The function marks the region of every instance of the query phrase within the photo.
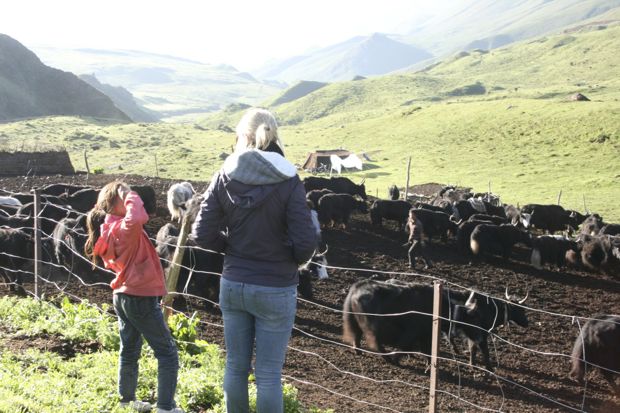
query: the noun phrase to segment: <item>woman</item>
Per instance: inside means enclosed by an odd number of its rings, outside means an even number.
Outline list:
[[[198,244],[206,248],[225,252],[219,300],[224,322],[225,343],[227,352],[224,382],[224,391],[227,413],[248,413],[248,375],[251,369],[252,354],[256,351],[255,372],[257,391],[257,412],[262,413],[277,413],[283,411],[281,373],[295,316],[298,278],[298,265],[310,259],[316,247],[317,237],[306,202],[304,188],[293,165],[285,159],[281,141],[278,136],[276,120],[269,111],[253,108],[246,112],[237,127],[237,142],[235,152],[227,158],[221,170],[215,174],[207,190],[198,216],[193,227],[193,236]]]
[[[148,412],[152,410],[151,403],[135,400],[138,377],[138,361],[140,357],[143,336],[153,350],[158,362],[158,405],[157,413],[183,413],[182,409],[176,407],[174,400],[179,365],[176,345],[164,320],[158,299],[166,293],[163,271],[156,252],[143,228],[148,219],[141,198],[125,184],[121,182],[113,182],[104,186],[100,192],[95,207],[87,214],[88,239],[84,250],[95,265],[97,256],[101,258],[105,266],[116,272],[116,277],[110,284],[114,291],[113,304],[118,317],[121,342],[119,369],[119,392],[121,399],[121,406],[130,408],[139,412]]]

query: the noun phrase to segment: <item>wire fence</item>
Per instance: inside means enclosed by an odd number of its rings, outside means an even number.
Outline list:
[[[452,357],[439,356],[438,359],[458,375],[456,393],[442,387],[437,391],[445,397],[454,399],[463,405],[477,410],[499,412],[505,407],[506,397],[502,383],[525,393],[551,406],[569,411],[586,411],[588,380],[584,384],[580,405],[573,405],[529,386],[501,375],[488,368],[469,364],[459,359],[453,350]],[[3,285],[17,287],[17,283],[9,274],[32,276],[34,280],[42,282],[45,286],[68,296],[77,301],[86,302],[85,298],[67,291],[67,287],[76,280],[82,288],[108,288],[108,282],[87,282],[88,274],[77,274],[72,265],[68,267],[54,258],[54,254],[47,250],[48,260],[38,260],[44,267],[43,274],[36,275],[22,266],[16,267],[14,263],[18,261],[35,262],[35,257],[0,251],[0,272],[4,272],[7,279]],[[496,346],[496,342],[526,354],[549,358],[572,359],[573,355],[560,352],[545,351],[512,341],[500,335],[497,331],[498,304],[518,307],[529,312],[534,312],[569,322],[572,327],[576,325],[580,339],[584,339],[582,322],[595,321],[615,322],[598,318],[559,313],[512,302],[484,292],[475,292],[496,307],[495,320],[490,328],[455,320],[451,316],[435,315],[454,329],[470,328],[488,335],[492,342],[498,367],[501,367],[499,353]],[[464,367],[480,373],[496,381],[501,393],[500,403],[497,408],[482,405],[461,395],[462,385],[461,371]],[[349,370],[350,366],[343,367],[339,359],[329,359],[333,354],[327,355],[290,345],[289,350],[315,359],[337,373],[355,380],[362,380],[378,385],[403,385],[425,393],[429,391],[428,386],[402,380],[372,377]],[[427,359],[431,355],[416,351],[399,351],[381,352],[355,347],[329,337],[324,337],[305,330],[297,323],[294,327],[294,333],[314,341],[322,349],[326,347],[336,347],[373,356],[421,356]],[[413,314],[432,317],[432,313],[410,309],[406,311],[389,313],[351,312],[299,297],[298,304],[310,307],[318,319],[329,314],[342,316],[346,313],[357,316],[372,317],[402,317]],[[414,272],[403,272],[325,265],[327,269],[338,272],[349,271],[358,274],[380,274],[388,276],[403,276],[410,280],[438,281],[457,291],[471,291],[471,288],[431,275]],[[397,408],[340,392],[326,385],[286,374],[285,379],[318,389],[331,395],[345,399],[360,405],[360,409],[367,408],[398,412]],[[188,293],[187,288],[192,277],[211,276],[221,276],[221,273],[181,265],[181,269],[188,272],[188,279],[181,291],[172,294],[217,308],[218,303],[208,298]],[[89,266],[93,266],[81,251],[74,250],[66,239],[53,239],[54,246],[63,246],[77,261]],[[619,371],[590,362],[584,352],[580,360],[587,366],[620,375]],[[188,251],[195,250],[215,254],[221,253],[195,246],[185,246]],[[53,272],[67,274],[67,279],[61,282],[54,280]],[[113,273],[105,268],[94,266],[95,271],[114,277]],[[76,228],[66,228],[74,236],[84,236],[83,232]],[[222,328],[223,324],[201,321],[204,326]],[[172,247],[177,245],[150,238],[153,242]],[[41,219],[57,224],[62,221],[40,216]],[[68,214],[83,215],[69,208],[65,208]],[[15,229],[32,230],[28,227],[19,226]],[[161,258],[164,263],[172,264],[167,258]],[[100,309],[95,303],[87,304]],[[32,291],[25,290],[28,294],[35,295]],[[330,332],[322,335],[333,336]]]

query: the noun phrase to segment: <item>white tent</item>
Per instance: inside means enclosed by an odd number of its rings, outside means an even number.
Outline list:
[[[330,155],[331,169],[337,171],[340,175],[342,167],[347,168],[354,168],[359,170],[363,170],[363,165],[362,161],[358,156],[354,154],[350,154],[350,155],[343,159],[336,155]]]

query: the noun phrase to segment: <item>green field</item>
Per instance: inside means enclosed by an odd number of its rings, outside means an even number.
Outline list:
[[[390,184],[405,185],[407,158],[412,158],[411,184],[431,182],[450,183],[473,187],[476,191],[486,191],[490,180],[493,191],[510,203],[555,203],[560,189],[564,207],[582,210],[584,195],[589,209],[600,213],[608,220],[620,222],[620,214],[611,201],[620,197],[620,81],[618,77],[620,61],[620,26],[594,26],[583,31],[542,38],[491,51],[462,53],[421,72],[331,84],[293,101],[273,107],[279,121],[288,159],[302,165],[308,153],[317,149],[345,148],[356,153],[366,152],[372,159],[361,172],[345,174],[355,180],[366,178],[368,193],[385,197]],[[116,125],[76,118],[47,118],[0,125],[0,146],[15,149],[59,145],[67,148],[77,169],[84,169],[83,150],[87,148],[91,169],[103,168],[104,172],[154,175],[156,155],[160,176],[207,180],[221,164],[220,153],[230,153],[235,135],[220,130],[221,126],[234,127],[242,112],[227,111],[208,117],[196,124],[146,124]],[[572,102],[567,98],[578,91],[591,98],[591,102]]]

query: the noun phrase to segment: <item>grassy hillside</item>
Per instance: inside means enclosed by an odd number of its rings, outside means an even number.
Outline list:
[[[72,49],[43,48],[34,49],[45,63],[78,74],[95,74],[99,81],[115,86],[121,86],[129,90],[146,108],[162,113],[166,120],[187,120],[208,112],[216,111],[225,107],[228,103],[241,102],[255,104],[278,92],[280,87],[258,81],[246,73],[239,72],[231,66],[205,64],[185,59],[136,51],[122,50]]]
[[[367,177],[368,192],[386,197],[388,186],[394,183],[404,187],[407,158],[412,157],[411,184],[430,182],[456,183],[486,192],[490,180],[493,188],[506,202],[531,202],[554,203],[561,189],[563,206],[582,210],[584,194],[589,208],[603,214],[605,218],[620,222],[620,212],[613,201],[620,196],[620,82],[617,78],[620,27],[577,32],[525,42],[508,48],[458,55],[423,72],[331,84],[298,99],[275,107],[288,158],[300,165],[313,150],[339,147],[370,154],[372,161],[367,163],[364,171],[348,174],[354,181]],[[23,142],[51,142],[68,146],[77,168],[83,169],[81,148],[99,144],[99,150],[89,149],[91,166],[104,167],[106,171],[117,172],[119,163],[128,172],[154,174],[154,153],[157,157],[161,175],[179,178],[208,178],[221,164],[218,154],[230,151],[235,135],[218,129],[223,125],[234,128],[242,111],[229,110],[213,116],[198,125],[111,125],[66,118],[52,118],[0,126],[0,145],[18,146]],[[568,96],[578,91],[587,95],[592,102],[570,102]]]
[[[528,39],[556,31],[593,17],[602,16],[609,11],[620,7],[620,0],[564,0],[560,1],[530,0],[499,1],[491,0],[471,0],[447,5],[443,13],[421,24],[416,24],[410,34],[409,40],[439,56],[470,47],[485,47],[482,45],[500,46],[524,39]]]

